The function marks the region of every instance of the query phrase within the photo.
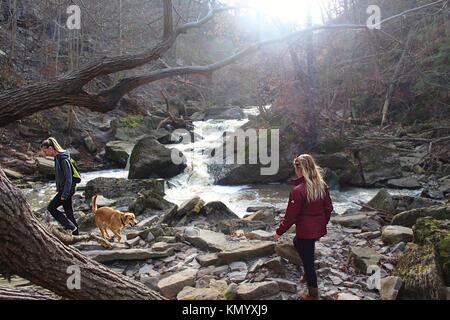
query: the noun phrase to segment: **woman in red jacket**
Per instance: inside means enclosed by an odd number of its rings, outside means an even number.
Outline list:
[[[308,293],[302,294],[299,299],[306,300],[318,300],[319,296],[315,266],[315,259],[314,255],[315,247],[315,242],[327,234],[327,227],[333,208],[328,188],[322,176],[320,167],[317,166],[313,158],[309,155],[300,155],[294,159],[294,166],[296,174],[298,178],[293,181],[294,187],[290,194],[288,206],[284,217],[276,231],[275,238],[276,242],[292,225],[296,224],[296,235],[294,239],[294,245],[298,252],[303,263],[305,274],[300,282],[307,282],[308,286]]]

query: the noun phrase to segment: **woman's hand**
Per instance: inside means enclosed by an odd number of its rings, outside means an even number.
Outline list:
[[[274,239],[276,242],[279,241],[280,237],[280,235],[279,235],[276,233],[275,232]]]

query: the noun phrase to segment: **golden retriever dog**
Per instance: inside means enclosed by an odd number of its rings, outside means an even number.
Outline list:
[[[122,242],[122,238],[121,231],[123,227],[127,225],[132,226],[136,226],[135,216],[133,213],[127,212],[121,212],[112,208],[108,207],[104,207],[97,209],[97,194],[92,199],[91,203],[96,225],[99,229],[103,238],[108,241],[109,235],[107,230],[110,229],[117,238],[119,242]]]

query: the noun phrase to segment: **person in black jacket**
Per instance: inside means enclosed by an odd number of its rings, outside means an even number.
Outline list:
[[[70,230],[73,235],[79,235],[78,226],[74,216],[72,202],[72,197],[75,192],[76,183],[73,179],[73,175],[70,160],[70,156],[69,152],[63,149],[55,139],[51,137],[41,143],[41,150],[44,155],[54,157],[57,193],[53,199],[49,204],[47,209],[51,214],[66,230]],[[57,209],[62,205],[64,209],[64,213],[63,213]]]

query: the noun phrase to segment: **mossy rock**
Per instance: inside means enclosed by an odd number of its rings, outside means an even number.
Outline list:
[[[446,205],[437,205],[426,208],[422,208],[414,209],[400,213],[394,216],[391,225],[398,225],[407,227],[411,227],[415,225],[417,220],[424,217],[431,217],[437,219],[450,219],[450,206]]]
[[[402,278],[405,284],[404,288],[400,291],[399,296],[400,299],[411,299],[432,300],[445,299],[444,293],[445,284],[441,272],[437,263],[437,259],[433,245],[429,244],[421,245],[409,243],[407,252],[400,259],[393,275]]]
[[[437,220],[430,217],[426,217],[417,220],[417,222],[413,229],[415,240],[418,244],[432,244],[434,247],[438,265],[444,277],[445,284],[450,287],[450,220]]]
[[[126,117],[120,118],[120,124],[125,127],[130,128],[136,128],[141,125],[144,121],[144,116],[140,115],[131,115]]]

